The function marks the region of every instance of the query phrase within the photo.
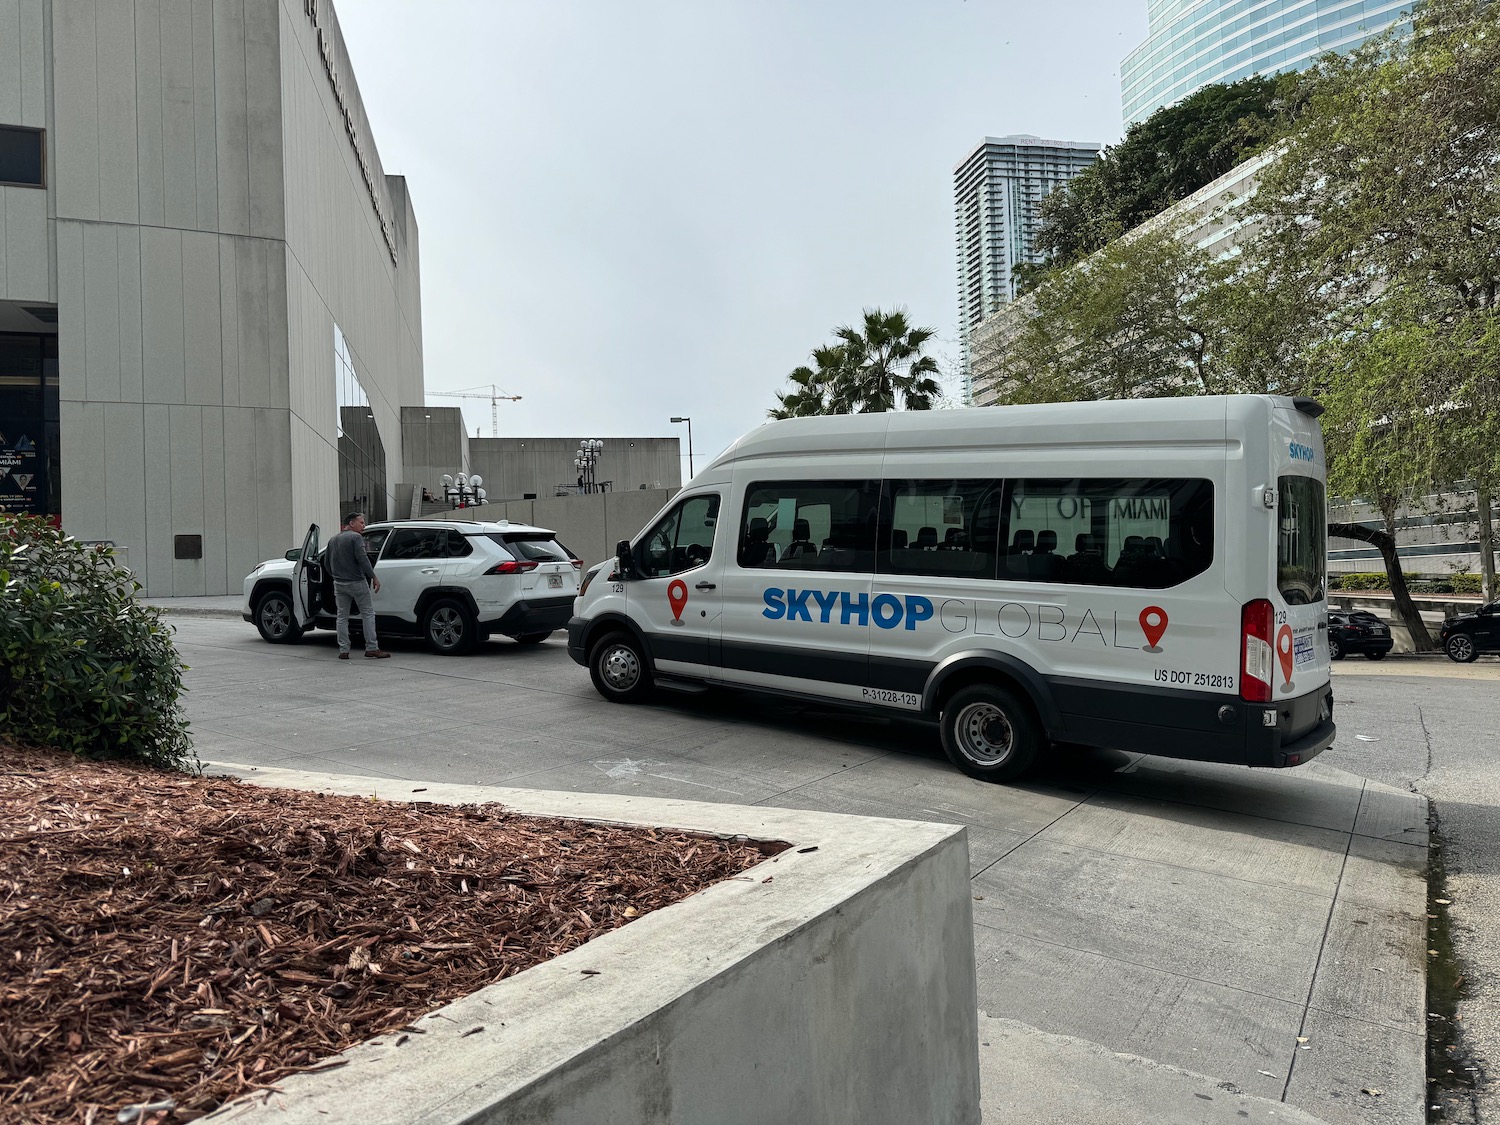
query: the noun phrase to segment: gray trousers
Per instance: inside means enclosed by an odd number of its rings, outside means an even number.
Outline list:
[[[354,581],[334,580],[334,588],[337,611],[337,636],[340,652],[350,652],[349,620],[352,607],[357,607],[363,623],[364,642],[366,651],[374,651],[378,649],[372,591],[368,582],[362,578]]]

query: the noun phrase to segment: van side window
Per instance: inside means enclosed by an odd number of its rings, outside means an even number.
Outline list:
[[[754,482],[747,489],[737,553],[739,567],[753,569],[814,570],[869,573],[873,571],[880,485],[874,481]]]
[[[1278,525],[1277,574],[1278,590],[1289,605],[1305,605],[1324,601],[1326,571],[1326,509],[1323,483],[1314,478],[1301,476],[1283,476],[1278,479]]]
[[[877,568],[882,573],[989,579],[996,578],[998,540],[1003,506],[1003,482],[996,480],[895,480],[885,482]]]
[[[718,495],[697,495],[677,505],[643,537],[638,561],[643,577],[663,577],[677,574],[705,564],[711,557],[720,501]]]
[[[1204,479],[1131,479],[1019,480],[1010,482],[1004,506],[999,576],[1007,580],[1161,589],[1177,585],[1207,570],[1213,561],[1214,512],[1212,483]]]

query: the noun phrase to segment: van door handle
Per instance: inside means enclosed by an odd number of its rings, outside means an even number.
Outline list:
[[[716,584],[707,582],[698,582],[695,588],[699,590],[711,590],[716,589]]]

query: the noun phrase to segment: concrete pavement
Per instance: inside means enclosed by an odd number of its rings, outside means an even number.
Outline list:
[[[392,661],[340,663],[327,633],[291,647],[269,647],[244,622],[185,616],[176,622],[192,690],[186,700],[200,754],[206,760],[368,776],[374,793],[400,799],[430,780],[486,783],[816,809],[965,824],[970,834],[986,1120],[1246,1120],[1415,1123],[1424,1119],[1426,799],[1317,761],[1299,770],[1265,772],[1104,752],[1067,754],[1026,785],[1003,787],[972,781],[945,763],[930,727],[903,719],[862,716],[726,693],[626,708],[602,702],[557,640],[530,649],[496,640],[468,658],[439,658],[398,642]]]

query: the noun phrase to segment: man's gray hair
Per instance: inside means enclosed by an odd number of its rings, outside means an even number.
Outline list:
[[[365,513],[357,511],[348,513],[343,517],[341,527],[347,527],[355,521],[365,517]]]

